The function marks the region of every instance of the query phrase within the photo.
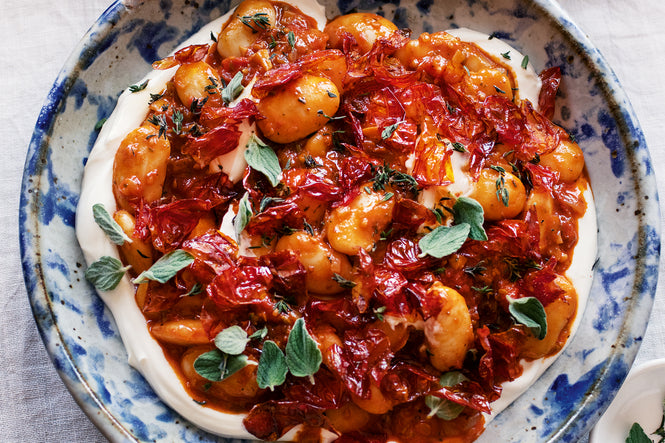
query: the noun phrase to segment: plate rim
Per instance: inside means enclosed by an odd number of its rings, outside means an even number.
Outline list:
[[[82,38],[63,65],[40,111],[27,153],[21,187],[19,211],[19,228],[20,250],[24,281],[31,307],[40,335],[61,379],[78,405],[103,434],[111,440],[129,440],[138,441],[128,430],[104,405],[82,375],[69,352],[53,313],[40,257],[34,253],[34,239],[26,235],[27,227],[34,228],[34,232],[39,232],[39,223],[36,214],[25,209],[39,207],[39,192],[32,192],[36,187],[31,177],[39,177],[38,171],[29,172],[30,165],[36,165],[49,144],[49,136],[59,111],[81,69],[80,60],[85,56],[94,58],[90,48],[99,47],[108,32],[118,20],[132,11],[120,0],[115,1],[104,11]],[[651,158],[642,130],[632,107],[614,72],[596,47],[555,0],[521,0],[539,7],[569,43],[584,50],[578,51],[584,62],[595,74],[604,98],[611,106],[611,113],[619,125],[623,125],[621,137],[624,143],[630,135],[638,139],[634,152],[627,149],[628,156],[634,164],[637,152],[644,151],[647,160],[646,169],[653,169]],[[612,386],[613,394],[600,399],[588,398],[588,402],[599,401],[599,407],[584,416],[585,410],[572,411],[572,419],[559,428],[557,433],[553,434],[552,440],[568,440],[589,430],[609,405],[620,385]],[[631,292],[634,296],[633,304],[646,302],[650,313],[656,288],[657,279],[651,284],[641,276],[635,276]],[[647,204],[641,199],[637,199],[638,209],[642,211],[644,220],[661,217],[657,192]],[[614,354],[607,361],[594,386],[606,384],[605,375],[617,373],[610,369],[620,363],[618,355]],[[636,171],[631,171],[631,175],[645,187],[657,190],[654,175],[636,175]],[[633,362],[640,347],[632,347],[620,360]],[[656,228],[656,260],[660,261],[660,224],[650,225]],[[64,363],[76,375],[75,379],[67,378],[58,366]],[[643,235],[639,235],[641,252],[648,249],[644,246],[650,241]],[[645,251],[636,257],[638,265],[645,260]],[[616,341],[631,339],[623,331]],[[40,302],[48,307],[47,315],[41,312]],[[643,220],[639,226],[642,231],[648,226]],[[58,332],[54,336],[46,333],[54,329]],[[646,329],[648,322],[643,322],[642,334]],[[629,370],[625,370],[622,379],[624,380]]]

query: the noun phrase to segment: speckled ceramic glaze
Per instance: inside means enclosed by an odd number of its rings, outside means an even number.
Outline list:
[[[585,433],[606,408],[631,366],[646,326],[656,286],[660,244],[658,200],[653,170],[645,142],[632,110],[613,73],[597,51],[555,2],[546,0],[407,0],[388,3],[377,1],[340,0],[327,2],[329,17],[354,10],[374,11],[417,33],[461,26],[496,34],[529,56],[538,71],[551,66],[561,66],[564,74],[555,120],[574,135],[584,150],[597,205],[599,232],[599,250],[591,296],[577,333],[564,353],[522,397],[489,424],[481,442],[573,441]],[[27,156],[21,197],[20,233],[25,280],[34,314],[53,362],[75,399],[95,423],[111,440],[162,441],[230,441],[202,432],[165,406],[137,371],[131,368],[110,313],[83,276],[84,262],[74,233],[74,219],[84,164],[97,135],[94,124],[111,113],[119,92],[142,77],[150,68],[151,62],[164,56],[199,27],[229,10],[229,1],[158,0],[115,2],[92,27],[59,75],[39,117]]]

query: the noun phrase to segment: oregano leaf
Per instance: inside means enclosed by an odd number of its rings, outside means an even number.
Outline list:
[[[441,258],[451,254],[459,250],[466,240],[470,231],[470,226],[467,222],[452,226],[453,227],[440,226],[435,229],[421,238],[418,244],[422,252],[421,257],[425,255],[429,255],[437,258]]]
[[[257,384],[262,389],[268,388],[273,392],[275,387],[284,383],[288,371],[288,367],[284,355],[279,347],[272,341],[269,340],[264,342],[263,348],[259,363],[257,370]]]
[[[434,395],[429,395],[425,397],[425,403],[430,409],[429,417],[436,416],[444,420],[452,420],[458,417],[464,409],[464,405],[459,404],[445,398],[438,397]],[[439,383],[442,387],[453,387],[469,379],[466,376],[460,372],[456,371],[450,371],[441,375]]]
[[[297,377],[303,377],[310,376],[313,384],[313,375],[318,371],[322,361],[322,355],[316,342],[307,331],[304,319],[299,318],[295,323],[289,335],[286,347],[286,359],[290,372]]]
[[[248,362],[247,355],[239,355],[235,356],[226,354],[218,350],[213,350],[202,354],[194,361],[194,369],[201,377],[214,382],[223,380],[246,366]]]
[[[628,443],[653,443],[651,439],[647,435],[639,423],[634,423],[630,429],[629,434],[625,441]]]
[[[539,300],[534,297],[525,297],[517,299],[513,299],[509,297],[509,311],[516,321],[521,324],[527,326],[535,337],[541,340],[547,335],[547,318],[546,313],[542,304]]]
[[[234,325],[223,330],[218,333],[214,340],[215,346],[221,351],[230,355],[239,355],[244,351],[249,340],[246,331],[241,328],[240,326]]]
[[[116,288],[127,270],[130,269],[130,265],[124,267],[121,261],[113,257],[107,256],[102,256],[100,259],[94,262],[86,269],[85,274],[86,279],[98,289],[104,291],[108,291]]]
[[[244,153],[245,159],[250,167],[262,173],[268,179],[272,186],[276,186],[280,183],[281,169],[277,156],[273,149],[260,140],[255,134],[252,134],[247,144],[247,148]]]
[[[192,254],[183,250],[174,250],[164,255],[147,270],[142,273],[132,281],[136,284],[144,283],[150,280],[156,281],[161,283],[165,283],[177,274],[182,269],[194,262],[194,258]]]
[[[462,373],[458,371],[449,371],[442,374],[439,380],[440,385],[443,387],[453,387],[465,381],[468,381],[468,378]]]
[[[239,241],[241,233],[245,228],[249,221],[253,215],[251,204],[249,200],[249,194],[247,191],[243,196],[239,202],[238,207],[238,212],[234,218],[233,221],[234,230],[236,235],[236,240]]]
[[[268,331],[267,327],[263,327],[262,329],[258,330],[249,336],[249,339],[252,340],[257,339],[261,340],[265,338],[267,336],[268,332]]]
[[[107,211],[103,205],[98,203],[98,204],[93,205],[93,216],[96,223],[104,232],[111,242],[120,246],[127,242],[131,243],[132,241],[125,233],[118,223],[117,223]]]
[[[227,86],[222,89],[221,94],[222,99],[226,105],[232,102],[241,94],[244,89],[242,84],[243,76],[242,72],[238,71],[232,79]]]
[[[427,417],[432,417],[435,415],[440,419],[448,421],[453,420],[459,416],[464,409],[463,405],[456,403],[444,398],[440,398],[433,395],[429,395],[425,397],[425,404],[431,409]]]
[[[383,129],[381,134],[382,140],[386,140],[390,138],[394,133],[397,129],[400,124],[405,122],[401,121],[398,121],[395,123],[387,126]]]
[[[470,231],[468,237],[474,240],[487,241],[488,238],[483,226],[484,220],[484,211],[481,205],[474,199],[467,197],[460,197],[455,203],[453,207],[454,215],[454,219],[456,224],[468,223],[470,226]]]

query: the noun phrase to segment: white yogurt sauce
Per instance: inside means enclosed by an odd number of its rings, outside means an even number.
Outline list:
[[[150,335],[143,315],[135,302],[134,286],[126,275],[115,290],[97,292],[113,314],[128,355],[128,362],[143,375],[162,400],[184,417],[204,430],[217,434],[240,438],[254,438],[242,426],[244,415],[222,413],[195,403],[178,380],[177,375],[165,357],[161,347]],[[102,203],[111,214],[117,209],[112,190],[112,171],[115,152],[126,135],[141,124],[147,115],[150,94],[160,93],[174,74],[177,67],[161,71],[152,71],[141,81],[150,80],[146,88],[138,93],[125,92],[120,96],[115,111],[104,124],[86,164],[76,219],[76,234],[87,262],[92,263],[104,255],[119,258],[117,247],[111,243],[94,221],[92,210],[93,204]],[[584,194],[589,206],[586,214],[579,222],[579,241],[567,276],[572,282],[578,293],[580,307],[571,335],[575,332],[589,293],[596,248],[596,219],[592,195],[589,191]],[[503,396],[492,405],[494,414],[499,412],[525,391],[554,360],[554,356],[547,359],[524,364],[524,374],[517,381],[504,384]],[[498,39],[487,40],[487,35],[463,29],[448,32],[465,40],[474,41],[486,51],[495,54],[510,50],[512,55],[518,52]],[[532,66],[526,70],[513,66],[519,86],[521,99],[527,98],[536,104],[540,86]],[[205,26],[179,47],[208,42],[211,31],[216,35],[231,12]],[[240,178],[245,166],[241,148],[219,160],[236,181]],[[314,0],[298,0],[293,3],[303,12],[315,19],[321,30],[325,24],[325,10]],[[224,229],[232,231],[231,214],[227,214],[222,223]],[[291,430],[283,439],[293,436],[297,430]],[[254,129],[244,125],[247,135]],[[327,431],[324,440],[334,439]],[[515,56],[516,63],[521,63],[521,56]]]

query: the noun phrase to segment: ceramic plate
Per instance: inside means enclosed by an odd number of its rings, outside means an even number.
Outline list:
[[[651,361],[638,367],[631,371],[612,402],[591,433],[590,443],[624,443],[633,423],[639,423],[645,432],[649,434],[658,429],[665,413],[664,409],[665,395],[665,359]],[[652,435],[651,438],[659,439]]]
[[[538,70],[561,65],[564,75],[555,120],[574,135],[584,150],[597,205],[599,251],[591,297],[578,331],[563,354],[522,397],[490,423],[480,441],[573,441],[588,430],[606,408],[630,368],[648,320],[656,285],[660,244],[658,199],[653,170],[645,142],[632,110],[613,73],[598,52],[553,0],[397,0],[397,4],[377,1],[342,0],[326,1],[330,17],[351,10],[374,11],[417,33],[462,26],[497,35],[528,55]],[[74,233],[74,219],[84,164],[96,137],[95,124],[110,114],[120,92],[148,72],[151,62],[164,56],[203,24],[229,10],[228,1],[157,0],[141,2],[115,1],[93,26],[60,73],[39,116],[27,157],[21,195],[20,230],[24,275],[34,314],[49,352],[62,379],[93,422],[112,440],[197,441],[214,439],[174,413],[160,401],[138,372],[130,368],[113,319],[83,275],[84,261]]]

